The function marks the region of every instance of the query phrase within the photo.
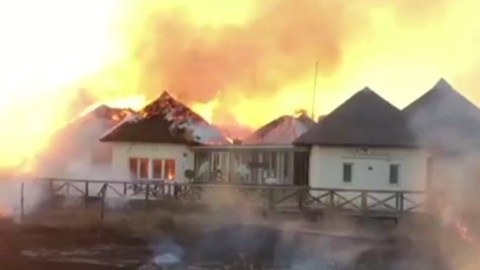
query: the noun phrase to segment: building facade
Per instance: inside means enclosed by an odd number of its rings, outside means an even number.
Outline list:
[[[310,147],[309,166],[309,186],[317,190],[311,190],[311,195],[315,197],[321,197],[332,190],[338,190],[337,194],[342,201],[357,200],[354,204],[358,205],[360,199],[359,192],[369,192],[368,203],[373,205],[375,201],[387,200],[396,191],[412,192],[417,191],[426,191],[427,181],[428,154],[419,147],[415,137],[408,127],[406,118],[400,110],[393,106],[370,89],[365,88],[354,95],[338,107],[295,141],[296,145]],[[377,207],[395,207],[396,201],[390,200]],[[416,204],[425,198],[412,198],[412,204]]]

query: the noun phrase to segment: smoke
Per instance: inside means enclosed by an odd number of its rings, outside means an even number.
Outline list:
[[[291,113],[300,108],[311,109],[315,61],[319,63],[316,99],[313,103],[317,114],[326,114],[356,91],[368,85],[400,107],[409,103],[440,77],[455,80],[473,100],[477,100],[474,87],[476,80],[475,71],[480,58],[475,46],[480,39],[478,18],[474,1],[464,0],[425,1],[399,0],[379,1],[277,0],[246,0],[227,4],[220,0],[169,0],[77,1],[69,6],[58,0],[45,1],[40,5],[33,1],[26,1],[2,4],[0,30],[6,40],[1,47],[3,80],[0,102],[1,166],[12,166],[31,156],[43,146],[53,129],[57,128],[83,107],[98,102],[141,94],[153,99],[163,90],[171,91],[195,109],[203,107],[202,116],[211,115],[215,124],[230,126],[236,124],[256,128],[281,115]],[[25,11],[24,5],[38,12]],[[31,25],[26,17],[38,23]]]
[[[213,109],[213,121],[219,124],[228,124],[232,118],[242,124],[257,127],[283,114],[302,108],[310,109],[315,65],[318,60],[318,99],[315,103],[319,114],[328,113],[353,92],[368,84],[399,106],[403,106],[426,90],[428,86],[440,77],[456,78],[470,68],[479,57],[468,58],[457,50],[465,50],[478,37],[455,30],[461,25],[473,31],[478,27],[465,23],[473,19],[468,1],[426,1],[419,4],[413,1],[359,1],[285,0],[256,1],[251,0],[232,4],[228,7],[218,1],[203,1],[201,5],[192,1],[165,1],[161,4],[145,1],[132,7],[138,35],[134,37],[132,62],[136,63],[139,92],[152,96],[158,95],[160,89],[167,89],[189,105],[217,101]],[[453,63],[462,63],[458,73],[449,66]],[[262,110],[263,115],[254,114],[248,111]]]
[[[471,249],[477,250],[478,244],[478,221],[477,216],[480,210],[476,193],[480,182],[480,176],[478,168],[479,162],[480,110],[455,92],[447,84],[437,84],[437,88],[419,110],[410,116],[410,128],[416,136],[424,151],[429,153],[430,164],[427,169],[429,185],[426,187],[431,191],[443,191],[443,213],[438,213],[438,217],[442,222],[442,227],[437,236],[442,251],[446,259],[456,267],[456,260],[460,259],[461,263],[468,265],[476,265],[476,260],[468,256]]]
[[[181,231],[179,235],[165,235],[157,241],[152,241],[153,256],[150,264],[156,265],[173,263],[208,269],[224,268],[239,269],[263,269],[271,267],[277,269],[432,269],[439,270],[438,266],[430,256],[436,252],[426,241],[424,235],[419,238],[418,225],[409,224],[407,233],[397,237],[370,224],[362,222],[359,226],[353,226],[352,220],[341,216],[335,219],[323,214],[320,222],[312,223],[301,221],[296,216],[296,222],[288,222],[289,219],[271,212],[260,214],[252,190],[247,203],[243,194],[234,187],[208,188],[210,193],[204,193],[204,201],[209,207],[209,212],[201,214],[203,218],[209,220],[220,220],[219,224],[195,229],[202,229],[199,237],[184,242],[182,236],[188,232]],[[414,241],[398,240],[409,235]],[[385,223],[381,221],[376,224],[384,228]],[[267,220],[263,215],[269,215]]]
[[[12,218],[18,221],[23,215],[27,215],[33,213],[47,197],[48,193],[45,186],[32,179],[20,178],[13,178],[0,181],[0,217],[5,218]]]

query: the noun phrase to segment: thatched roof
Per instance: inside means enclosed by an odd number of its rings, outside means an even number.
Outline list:
[[[126,119],[102,138],[101,141],[106,142],[137,142],[160,143],[189,144],[229,143],[218,130],[212,126],[199,115],[183,104],[175,99],[166,92],[163,92],[160,96],[135,115]]]
[[[424,147],[437,149],[434,151],[458,151],[474,145],[480,146],[480,110],[472,103],[458,92],[445,80],[441,79],[432,89],[406,107],[403,111],[409,121],[409,125]]]
[[[401,111],[389,103],[369,88],[365,88],[354,95],[332,112],[324,117],[323,119],[295,141],[296,144],[303,145],[347,146],[362,147],[415,147],[417,144],[414,136],[408,129],[405,118]]]
[[[101,138],[101,142],[132,142],[155,143],[187,144],[191,143],[185,138],[185,130],[176,129],[171,129],[173,122],[169,121],[163,117],[158,115],[155,115],[150,117],[139,119],[138,116],[127,119],[111,131]]]
[[[314,125],[315,123],[311,118],[303,113],[297,117],[289,115],[285,115],[277,118],[271,121],[255,131],[255,132],[246,138],[243,142],[245,144],[290,144]]]

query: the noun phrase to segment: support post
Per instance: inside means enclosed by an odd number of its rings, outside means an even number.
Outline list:
[[[303,188],[302,188],[298,190],[298,208],[300,212],[303,208],[303,197],[305,196],[304,193],[305,189]],[[308,189],[307,192],[309,192]]]
[[[23,181],[21,184],[21,197],[20,206],[21,210],[20,208],[21,214],[21,221],[23,221],[25,213],[25,199],[24,201],[25,195],[25,184]]]
[[[84,201],[84,205],[85,209],[88,209],[89,192],[89,182],[87,181],[85,181],[85,188]]]
[[[148,183],[146,184],[145,193],[145,208],[146,212],[149,212],[149,205],[150,189],[150,184]]]
[[[101,210],[100,217],[100,218],[102,226],[104,225],[105,207],[105,200],[106,194],[107,184],[105,183],[102,188],[101,191],[101,207],[100,212]]]
[[[270,186],[268,189],[267,187],[268,201],[268,208],[269,210],[273,210],[274,206],[274,191]]]

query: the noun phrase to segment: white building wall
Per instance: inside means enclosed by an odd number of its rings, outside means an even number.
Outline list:
[[[377,199],[381,200],[393,195],[393,191],[422,191],[426,190],[427,175],[427,164],[428,156],[426,152],[418,149],[400,149],[370,148],[370,149],[330,147],[313,146],[310,154],[309,175],[309,183],[312,188],[365,190],[392,191],[392,193],[370,193]],[[390,165],[395,164],[400,165],[398,184],[389,184]],[[349,163],[353,165],[352,170],[352,180],[349,184],[343,181],[343,163]],[[360,194],[359,192],[339,192],[347,199],[351,199]],[[412,195],[406,196],[413,201],[418,202],[424,199],[424,195]],[[394,206],[396,199],[388,200],[388,205]],[[325,193],[318,191],[311,194],[314,196],[319,196]],[[369,205],[375,204],[375,199],[370,198],[368,202]],[[410,207],[415,204],[407,201],[404,207]],[[360,199],[353,202],[359,206]],[[384,205],[378,205],[378,207],[387,207]]]

